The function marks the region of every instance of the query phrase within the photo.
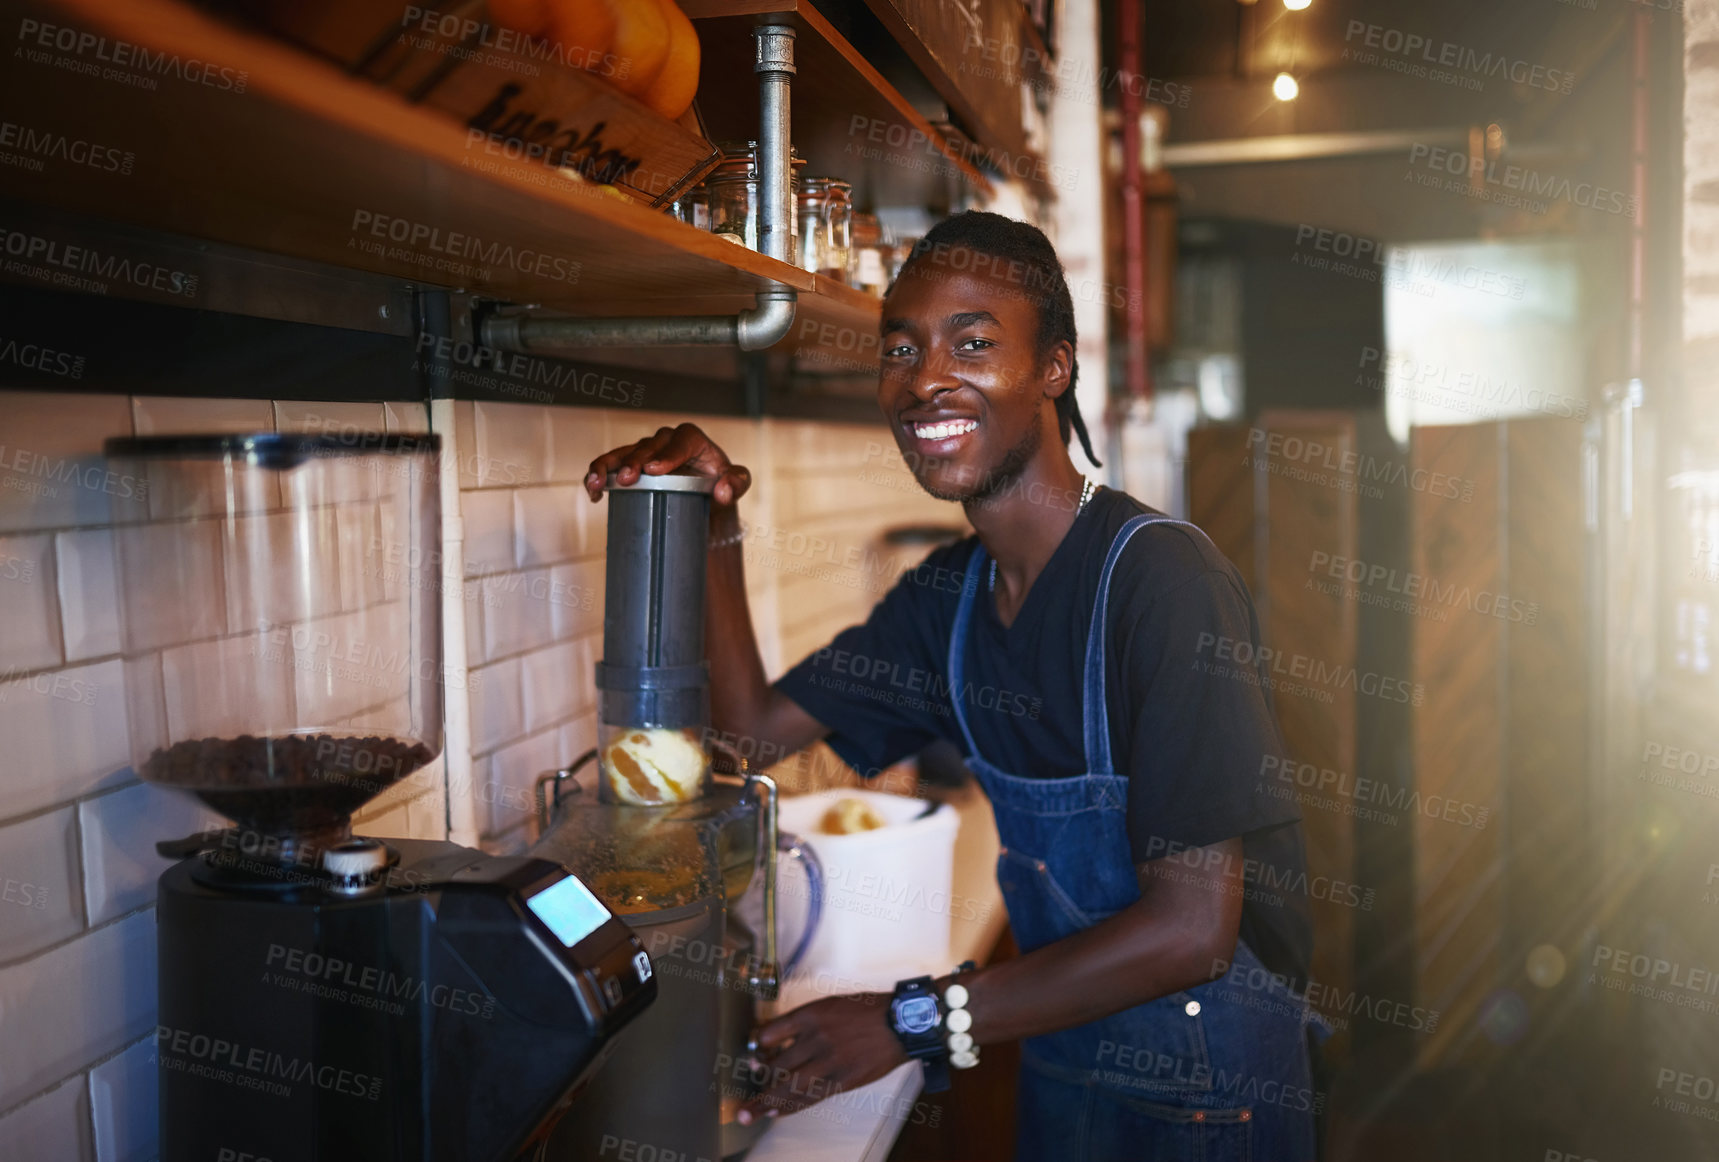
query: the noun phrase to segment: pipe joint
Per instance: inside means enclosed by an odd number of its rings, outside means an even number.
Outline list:
[[[759,25],[752,30],[755,42],[755,72],[769,79],[775,74],[784,82],[798,71],[794,62],[794,44],[796,32],[792,26],[776,24]]]
[[[739,312],[737,346],[745,351],[763,350],[773,346],[787,335],[797,312],[797,295],[793,290],[778,288],[758,292],[756,308]]]

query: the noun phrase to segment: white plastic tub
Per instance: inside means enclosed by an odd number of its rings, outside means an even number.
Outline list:
[[[796,973],[850,974],[873,968],[903,964],[931,964],[946,972],[951,933],[953,861],[958,816],[946,803],[920,819],[927,801],[868,790],[840,790],[783,798],[779,811],[780,829],[797,835],[813,849],[823,866],[825,885],[821,923]],[[842,798],[861,798],[887,824],[882,828],[846,835],[824,834],[819,825],[828,809]],[[782,906],[787,927],[799,932],[806,907],[804,877],[783,863]]]

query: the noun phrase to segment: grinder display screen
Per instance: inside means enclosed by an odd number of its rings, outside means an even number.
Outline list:
[[[527,899],[526,904],[566,947],[572,947],[610,918],[610,913],[577,877],[570,875]]]

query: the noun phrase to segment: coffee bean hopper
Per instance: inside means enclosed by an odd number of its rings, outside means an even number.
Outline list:
[[[568,866],[638,935],[656,967],[659,998],[564,1118],[551,1141],[549,1158],[571,1161],[620,1156],[715,1160],[742,1155],[764,1126],[740,1127],[733,1115],[757,1091],[747,1064],[758,1003],[775,999],[779,982],[809,945],[821,904],[821,872],[810,849],[778,831],[776,785],[712,737],[704,633],[708,524],[713,480],[691,475],[646,476],[626,488],[610,477],[603,656],[595,668],[599,700],[598,747],[567,768],[541,777],[537,786],[541,836],[530,853]],[[777,851],[803,864],[808,903],[805,929],[785,963],[777,961]],[[727,773],[715,773],[712,758],[726,758]]]
[[[234,825],[157,847],[176,862],[161,876],[157,898],[160,1157],[167,1162],[255,1156],[278,1162],[468,1162],[541,1156],[555,1113],[656,994],[653,969],[640,941],[566,868],[538,858],[494,858],[450,842],[354,837],[349,817],[362,804],[404,780],[441,785],[443,685],[464,679],[442,666],[442,577],[441,566],[437,436],[266,434],[113,439],[106,448],[116,479],[116,535],[125,686],[135,768],[144,779],[195,796]]]

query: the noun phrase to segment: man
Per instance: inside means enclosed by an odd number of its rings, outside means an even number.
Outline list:
[[[961,503],[976,533],[909,571],[867,619],[769,685],[746,608],[737,504],[751,478],[690,423],[597,458],[586,484],[595,501],[608,471],[629,484],[642,472],[692,471],[714,476],[707,632],[714,728],[792,752],[822,738],[857,771],[877,771],[941,738],[956,741],[991,800],[1004,850],[998,871],[1020,957],[932,981],[902,982],[893,994],[824,998],[778,1018],[761,1031],[760,1048],[779,1083],[742,1113],[767,1116],[876,1079],[913,1056],[925,1061],[929,1086],[994,1042],[1023,1040],[1016,1150],[1020,1158],[1310,1159],[1315,1153],[1303,1006],[1285,983],[1305,976],[1310,939],[1304,901],[1251,886],[1262,867],[1274,883],[1293,882],[1303,859],[1295,808],[1258,790],[1262,756],[1282,753],[1260,674],[1219,662],[1258,640],[1257,619],[1239,574],[1198,530],[1084,480],[1066,450],[1074,430],[1096,464],[1073,398],[1077,372],[1072,302],[1059,260],[1038,229],[993,214],[968,212],[938,224],[917,247],[884,300],[879,406],[918,482],[934,496]],[[868,698],[863,677],[826,682],[834,657],[866,658],[879,688]],[[917,695],[897,698],[903,673]]]

